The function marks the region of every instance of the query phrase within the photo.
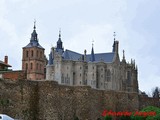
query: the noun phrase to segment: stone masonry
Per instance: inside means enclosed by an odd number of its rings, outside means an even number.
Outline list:
[[[81,120],[95,120],[102,117],[101,115],[104,109],[115,111],[135,111],[148,105],[158,105],[158,100],[148,99],[147,98],[144,100],[145,96],[139,95],[135,92],[121,92],[101,90],[94,89],[89,86],[72,86],[60,85],[54,81],[47,81],[45,80],[37,81],[24,80],[12,81],[0,79],[0,113],[6,114],[14,118],[22,120],[73,120],[76,116]]]

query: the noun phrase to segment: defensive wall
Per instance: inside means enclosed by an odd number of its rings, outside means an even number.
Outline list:
[[[112,91],[108,91],[93,89],[88,86],[72,86],[60,85],[54,81],[49,81],[43,80],[39,81],[21,80],[16,81],[0,79],[0,112],[21,120],[74,120],[75,117],[77,117],[81,120],[96,120],[102,117],[101,115],[104,109],[115,111],[136,111],[146,106],[151,105],[157,106],[158,100],[156,99],[152,99],[142,95],[138,95],[137,93],[121,92]]]

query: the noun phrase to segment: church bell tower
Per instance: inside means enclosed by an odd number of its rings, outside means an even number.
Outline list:
[[[44,53],[45,49],[39,44],[38,38],[38,34],[36,32],[36,26],[34,21],[33,33],[32,31],[30,42],[27,46],[23,47],[23,51],[22,64],[22,70],[26,71],[27,77],[27,79],[32,80],[37,80],[44,79],[45,73],[44,74],[45,62],[45,57]]]

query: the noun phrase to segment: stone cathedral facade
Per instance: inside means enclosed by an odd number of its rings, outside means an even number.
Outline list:
[[[123,53],[123,57],[120,61],[118,47],[119,49],[119,41],[115,40],[115,37],[114,39],[112,52],[100,53],[95,53],[93,46],[92,45],[91,54],[87,54],[87,52],[85,49],[83,54],[78,53],[74,51],[66,49],[64,52],[63,43],[61,39],[61,33],[59,33],[59,38],[57,42],[57,46],[56,47],[52,47],[49,55],[49,59],[48,64],[46,67],[46,79],[49,80],[54,80],[58,82],[60,84],[74,86],[90,86],[93,88],[103,90],[127,91],[130,92],[138,92],[138,84],[137,75],[138,77],[137,68],[134,60],[131,60],[131,63],[127,63],[125,59],[124,50]]]

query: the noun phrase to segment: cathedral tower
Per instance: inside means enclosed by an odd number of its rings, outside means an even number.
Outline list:
[[[37,35],[38,36],[37,32],[36,34],[36,30],[35,21],[34,23],[34,27],[33,31],[31,35],[30,43],[27,46],[23,47],[23,51],[22,64],[22,70],[25,70],[27,75],[27,79],[33,80],[37,80],[44,79],[45,74],[44,76],[45,60],[44,50],[45,50],[39,43]]]

